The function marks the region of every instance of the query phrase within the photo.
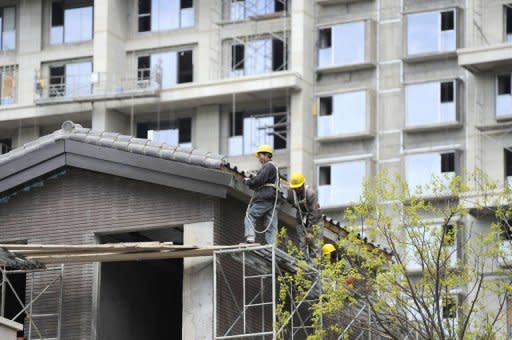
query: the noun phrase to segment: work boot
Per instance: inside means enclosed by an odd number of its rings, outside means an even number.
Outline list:
[[[255,240],[251,239],[245,239],[245,241],[240,243],[239,244],[239,245],[244,246],[249,245],[253,245],[255,244]]]

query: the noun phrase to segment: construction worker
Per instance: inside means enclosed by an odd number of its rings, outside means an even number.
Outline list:
[[[278,168],[272,161],[273,150],[271,146],[267,145],[261,145],[255,152],[262,166],[256,175],[250,178],[245,178],[244,181],[254,192],[254,193],[248,206],[244,222],[245,232],[245,243],[255,243],[256,233],[265,233],[265,244],[274,244],[277,231],[278,218],[277,220],[278,191],[280,178]],[[257,231],[255,227],[258,220],[263,220],[264,231]]]
[[[305,256],[306,260],[311,260],[311,258],[318,255],[318,248],[317,241],[314,237],[313,232],[313,226],[318,225],[321,219],[321,214],[316,191],[309,187],[305,182],[305,178],[303,174],[299,172],[293,172],[290,178],[287,199],[296,209],[297,213],[296,214],[297,224],[296,228],[299,239],[299,245]]]
[[[336,262],[337,258],[337,254],[336,249],[334,245],[329,243],[326,243],[322,248],[322,254],[326,261],[330,261],[332,263]]]

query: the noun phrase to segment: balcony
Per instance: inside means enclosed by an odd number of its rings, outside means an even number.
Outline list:
[[[512,62],[512,43],[502,43],[504,44],[499,44],[488,46],[472,48],[466,48],[457,50],[458,59],[459,65],[475,73],[493,71],[497,71],[505,69],[510,69],[510,65]]]
[[[101,101],[156,96],[160,90],[160,85],[154,80],[145,78],[141,76],[131,78],[121,77],[116,77],[116,75],[105,73],[91,73],[93,74],[70,75],[46,78],[39,79],[36,83],[36,92],[34,102],[37,105],[45,105]]]
[[[299,90],[303,87],[301,78],[297,73],[289,71],[280,71],[250,76],[197,83],[191,83],[179,85],[172,88],[161,90],[161,101],[167,103],[172,103],[173,108],[181,108],[193,105],[204,105],[228,103],[232,101],[233,94],[235,94],[238,101],[253,100],[260,97],[263,101],[271,96],[275,97],[286,94],[288,90]]]

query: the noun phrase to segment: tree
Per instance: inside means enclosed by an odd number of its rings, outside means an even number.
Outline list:
[[[318,259],[316,265],[320,270],[321,292],[318,301],[311,306],[313,331],[308,339],[337,339],[360,335],[364,338],[421,339],[493,339],[506,336],[505,314],[507,298],[512,291],[508,258],[511,249],[503,249],[503,239],[509,239],[512,222],[511,193],[509,187],[501,190],[482,173],[476,172],[462,177],[433,177],[430,184],[411,189],[401,178],[383,173],[366,181],[360,201],[343,212],[343,221],[349,233],[337,241],[338,257],[336,261]],[[313,280],[305,280],[304,272],[282,278],[283,283],[300,287],[297,292],[305,292]],[[366,238],[382,241],[387,250],[373,246]],[[357,233],[362,230],[366,231],[361,238]],[[291,242],[288,247],[293,254]],[[297,294],[298,301],[303,296]]]

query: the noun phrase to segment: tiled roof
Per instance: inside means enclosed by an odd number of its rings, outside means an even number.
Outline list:
[[[143,139],[112,132],[105,132],[92,130],[81,126],[70,121],[67,121],[62,124],[62,128],[50,134],[37,139],[0,156],[0,166],[20,158],[28,154],[61,140],[70,140],[119,150],[198,166],[214,169],[223,169],[232,174],[244,177],[250,176],[248,173],[229,163],[224,156],[215,153],[207,152],[196,149],[170,145],[163,143],[155,143],[147,139]],[[339,229],[342,232],[349,233],[339,222],[329,217],[324,216],[324,221]],[[378,245],[371,241],[364,238],[364,242],[369,244],[382,250],[387,254],[391,254],[389,250]]]
[[[357,238],[362,240],[365,243],[371,246],[379,249],[389,256],[392,256],[393,254],[391,250],[376,243],[372,240],[370,240],[366,237],[362,237],[360,233],[357,233]],[[344,235],[351,233],[351,232],[342,225],[339,221],[335,220],[330,217],[323,215],[324,223],[327,223],[335,227],[341,231]]]
[[[149,156],[161,158],[203,167],[217,169],[226,164],[225,157],[221,155],[196,149],[170,145],[163,143],[156,143],[146,139],[137,138],[112,132],[105,132],[92,130],[81,126],[70,121],[67,121],[62,124],[62,128],[50,134],[37,139],[0,156],[0,165],[4,164],[49,145],[55,143],[60,140],[71,140],[120,150]]]

